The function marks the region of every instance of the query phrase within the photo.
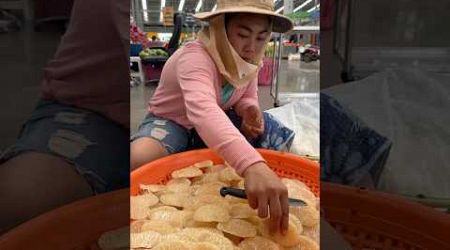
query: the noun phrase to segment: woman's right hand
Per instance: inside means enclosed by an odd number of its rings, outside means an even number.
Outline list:
[[[280,232],[284,235],[288,229],[289,217],[288,192],[286,187],[282,182],[280,178],[263,162],[259,162],[250,166],[245,170],[243,175],[245,179],[245,188],[249,205],[254,209],[258,209],[258,217],[265,218],[270,215],[269,221],[271,233]]]

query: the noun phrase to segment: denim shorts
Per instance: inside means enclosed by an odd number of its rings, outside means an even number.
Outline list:
[[[102,193],[129,186],[129,130],[102,116],[91,111],[50,101],[40,100],[36,107],[22,128],[15,144],[8,148],[0,157],[0,164],[25,152],[38,152],[60,157],[74,166],[75,170],[85,178],[90,185],[94,193]]]
[[[144,120],[136,133],[131,136],[131,141],[144,137],[154,139],[160,142],[165,148],[169,154],[177,153],[195,149],[205,148],[207,147],[203,141],[197,133],[195,129],[187,129],[173,121],[149,113]],[[280,151],[289,151],[295,136],[295,133],[290,129],[285,126],[278,120],[270,114],[263,112],[264,118],[264,133],[256,138],[247,140],[253,147],[269,149]],[[241,126],[241,119],[233,109],[225,112],[228,117],[238,130]]]

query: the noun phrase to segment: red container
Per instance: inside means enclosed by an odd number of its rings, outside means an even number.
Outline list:
[[[164,66],[166,61],[167,61],[168,57],[162,56],[158,56],[156,57],[151,57],[142,59],[142,63],[144,72],[146,76],[147,81],[159,81]]]
[[[273,62],[272,58],[264,58],[263,61],[263,65],[259,72],[258,77],[258,85],[265,86],[270,86],[272,83],[273,66]]]
[[[153,64],[154,63],[150,63],[146,64],[143,64],[143,67],[144,71],[147,81],[159,81],[161,76],[162,71],[164,64],[159,63]]]

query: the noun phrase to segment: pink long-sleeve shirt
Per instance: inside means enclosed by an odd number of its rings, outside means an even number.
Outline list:
[[[222,78],[214,62],[200,41],[195,41],[184,46],[174,53],[166,63],[162,72],[160,83],[149,103],[149,112],[160,117],[172,120],[188,129],[195,128],[207,146],[220,154],[240,175],[250,166],[255,163],[264,161],[261,155],[251,146],[240,132],[232,123],[223,111],[233,107],[239,116],[249,106],[258,106],[257,87],[257,78],[241,89],[235,89],[229,100],[222,104],[221,95]]]
[[[130,120],[129,69],[129,14],[130,2],[122,0],[113,1],[109,0],[76,0],[74,3],[69,27],[63,37],[56,53],[45,68],[41,97],[46,100],[52,100],[94,111],[129,129]]]

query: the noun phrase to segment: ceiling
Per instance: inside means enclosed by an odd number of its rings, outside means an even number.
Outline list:
[[[160,19],[162,2],[167,6],[172,6],[174,9],[174,11],[178,11],[180,7],[180,2],[184,2],[182,7],[182,11],[188,13],[196,13],[198,8],[198,12],[211,11],[214,7],[216,3],[216,0],[135,0],[138,4],[142,6],[142,9],[147,9],[146,14],[143,10],[141,13],[145,13],[143,18],[145,23],[150,26],[157,25],[161,25]],[[294,4],[293,3],[294,9],[303,11],[307,11],[313,8],[316,4],[320,3],[320,0],[293,0]],[[284,5],[283,0],[274,0],[274,9],[278,12],[282,14]]]

